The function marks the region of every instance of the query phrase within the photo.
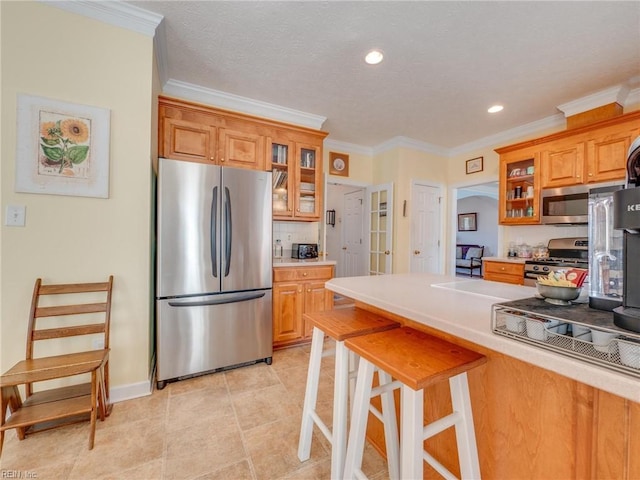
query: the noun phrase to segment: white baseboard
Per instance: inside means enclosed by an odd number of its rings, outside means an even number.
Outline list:
[[[140,397],[151,395],[153,389],[153,385],[151,381],[145,381],[127,385],[112,387],[110,389],[110,401],[115,403]]]

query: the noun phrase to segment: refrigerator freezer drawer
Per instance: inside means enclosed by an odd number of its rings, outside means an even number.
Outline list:
[[[272,357],[272,291],[268,290],[157,300],[157,378],[159,382],[268,358]]]

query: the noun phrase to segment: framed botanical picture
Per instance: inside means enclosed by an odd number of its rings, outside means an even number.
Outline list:
[[[345,154],[333,152],[329,152],[329,174],[348,177],[349,175],[349,156]]]
[[[110,113],[108,109],[69,103],[41,97],[19,94],[17,100],[17,126],[16,175],[15,190],[18,192],[108,198],[109,192],[109,167]]]
[[[467,213],[465,214],[458,214],[458,231],[477,231],[477,213]]]
[[[483,157],[478,157],[466,161],[466,174],[476,173],[479,172],[483,171]]]

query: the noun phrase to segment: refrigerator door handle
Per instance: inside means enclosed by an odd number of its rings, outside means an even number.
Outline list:
[[[224,219],[225,225],[225,277],[229,275],[230,271],[231,263],[231,256],[232,234],[232,219],[231,204],[229,188],[225,187],[225,201],[224,205],[225,209],[224,211],[225,215]]]
[[[253,292],[244,294],[233,297],[228,297],[215,299],[201,300],[195,301],[173,302],[172,301],[168,302],[169,306],[174,307],[182,307],[205,306],[210,306],[226,304],[243,302],[261,298],[265,296],[265,292]]]
[[[211,206],[210,219],[210,224],[211,246],[210,250],[211,258],[211,263],[213,276],[217,278],[218,269],[217,264],[217,208],[218,190],[217,186],[213,188],[213,194]]]

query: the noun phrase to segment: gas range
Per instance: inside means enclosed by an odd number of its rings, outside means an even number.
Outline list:
[[[529,259],[525,261],[524,270],[524,281],[525,285],[534,286],[538,276],[547,274],[561,269],[578,268],[588,269],[588,239],[584,237],[551,239],[548,245],[549,257],[545,258]]]

